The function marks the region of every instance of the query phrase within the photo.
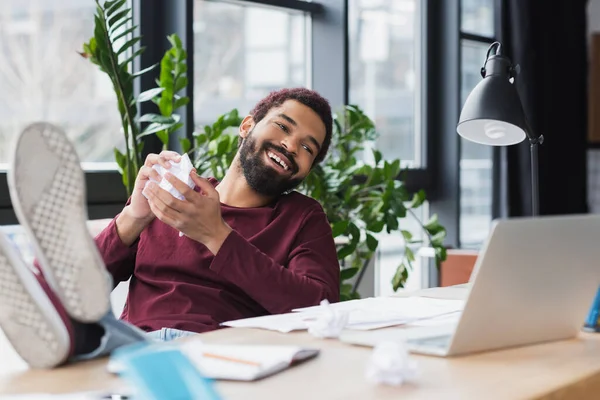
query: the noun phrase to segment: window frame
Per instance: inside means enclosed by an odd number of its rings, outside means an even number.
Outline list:
[[[456,245],[458,221],[458,170],[459,154],[458,135],[444,135],[450,128],[454,131],[459,109],[452,102],[459,92],[457,85],[458,60],[453,60],[447,68],[438,68],[442,61],[447,61],[458,41],[459,23],[459,0],[423,0],[421,4],[421,39],[420,91],[419,104],[423,167],[406,170],[401,178],[410,192],[422,189],[426,191],[431,211],[439,213],[441,222],[448,228],[448,245]],[[349,103],[348,0],[321,0],[314,2],[295,0],[205,0],[272,7],[310,13],[310,86],[329,100],[334,109]],[[136,61],[135,70],[159,61],[169,44],[165,36],[174,32],[180,35],[189,55],[193,55],[193,16],[194,0],[187,0],[167,3],[160,0],[132,0],[134,24],[138,26],[136,34],[142,35],[141,46],[146,46],[146,51]],[[85,171],[87,202],[89,218],[111,218],[121,210],[127,199],[120,175],[117,171]],[[187,96],[192,100],[181,112],[184,127],[173,137],[172,148],[179,150],[179,139],[186,131],[191,136],[194,124],[193,105],[193,73],[189,72]],[[11,205],[5,173],[0,173],[4,179],[0,179],[0,224],[17,223]],[[145,74],[135,83],[136,94],[155,86],[153,74]],[[144,154],[161,151],[160,142],[152,135],[145,139]],[[140,105],[140,112],[149,112],[155,104],[147,102]],[[193,57],[188,56],[188,71],[193,71]]]

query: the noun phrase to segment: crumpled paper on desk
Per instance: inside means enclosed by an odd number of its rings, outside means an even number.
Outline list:
[[[167,169],[157,163],[152,168],[157,171],[161,177],[159,184],[159,187],[167,191],[176,198],[180,200],[184,200],[184,196],[165,178],[165,172],[169,172],[194,190],[195,184],[190,176],[191,172],[194,168],[187,153],[183,155],[178,164],[170,160],[171,168]],[[179,231],[179,236],[182,237],[183,233]],[[144,192],[141,193],[147,198]],[[146,185],[150,182],[149,180]]]
[[[176,189],[173,186],[164,176],[167,171],[179,179],[193,189],[195,184],[190,176],[191,172],[194,168],[186,152],[181,158],[179,164],[169,160],[171,165],[171,169],[166,169],[162,166],[158,164],[153,165],[153,169],[157,171],[162,178],[159,183],[159,187],[167,191],[180,200],[184,200],[184,196]]]
[[[405,344],[396,342],[387,341],[377,344],[374,349],[368,362],[366,370],[366,377],[369,382],[377,384],[384,384],[397,386],[402,384],[407,380],[413,379],[416,375],[417,371],[416,361],[412,360]]]
[[[316,316],[314,320],[306,322],[308,329],[308,333],[316,337],[323,338],[337,338],[347,324],[349,319],[349,314],[347,311],[337,310],[332,307],[327,299],[323,299],[320,304],[321,305],[319,314]]]

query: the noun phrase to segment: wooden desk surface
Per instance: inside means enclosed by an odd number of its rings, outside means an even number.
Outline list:
[[[371,385],[365,379],[365,368],[372,349],[345,344],[335,340],[317,339],[304,332],[286,334],[252,329],[226,329],[202,335],[203,340],[212,343],[245,344],[297,344],[322,348],[320,356],[269,378],[254,383],[230,382],[217,382],[217,389],[225,399],[341,399],[514,399],[600,399],[600,334],[582,334],[576,339],[511,349],[449,359],[412,355],[418,363],[419,376],[412,382],[399,387]],[[23,370],[6,364],[7,359],[3,356],[0,360],[0,394],[35,392],[63,393],[73,391],[119,389],[125,388],[125,383],[105,371],[106,359],[77,364],[53,370]]]

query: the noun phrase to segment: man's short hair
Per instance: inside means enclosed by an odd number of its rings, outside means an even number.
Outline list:
[[[286,88],[280,90],[274,91],[257,103],[250,113],[256,123],[260,122],[272,108],[280,106],[287,100],[294,100],[299,102],[310,108],[318,114],[325,126],[326,131],[325,138],[322,144],[319,152],[315,158],[314,164],[321,162],[326,155],[331,142],[333,120],[332,115],[331,108],[328,101],[315,91],[304,88]],[[240,136],[239,145],[241,145],[243,139]]]

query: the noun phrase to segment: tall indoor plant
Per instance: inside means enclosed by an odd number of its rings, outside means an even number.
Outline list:
[[[125,154],[115,147],[115,159],[119,167],[127,193],[131,194],[136,176],[142,164],[143,137],[154,133],[163,144],[163,148],[167,149],[170,134],[181,127],[180,116],[174,111],[190,102],[187,97],[177,95],[187,84],[187,55],[179,37],[174,34],[167,37],[172,47],[165,52],[160,63],[149,66],[137,72],[131,72],[134,59],[140,56],[145,48],[138,45],[142,37],[135,35],[137,27],[132,25],[132,9],[126,6],[128,0],[110,0],[102,2],[96,0],[96,10],[93,36],[83,46],[82,55],[96,65],[110,78],[117,100],[125,142]],[[134,96],[134,80],[161,65],[156,87]],[[151,101],[157,104],[158,112],[138,115],[138,103]]]

